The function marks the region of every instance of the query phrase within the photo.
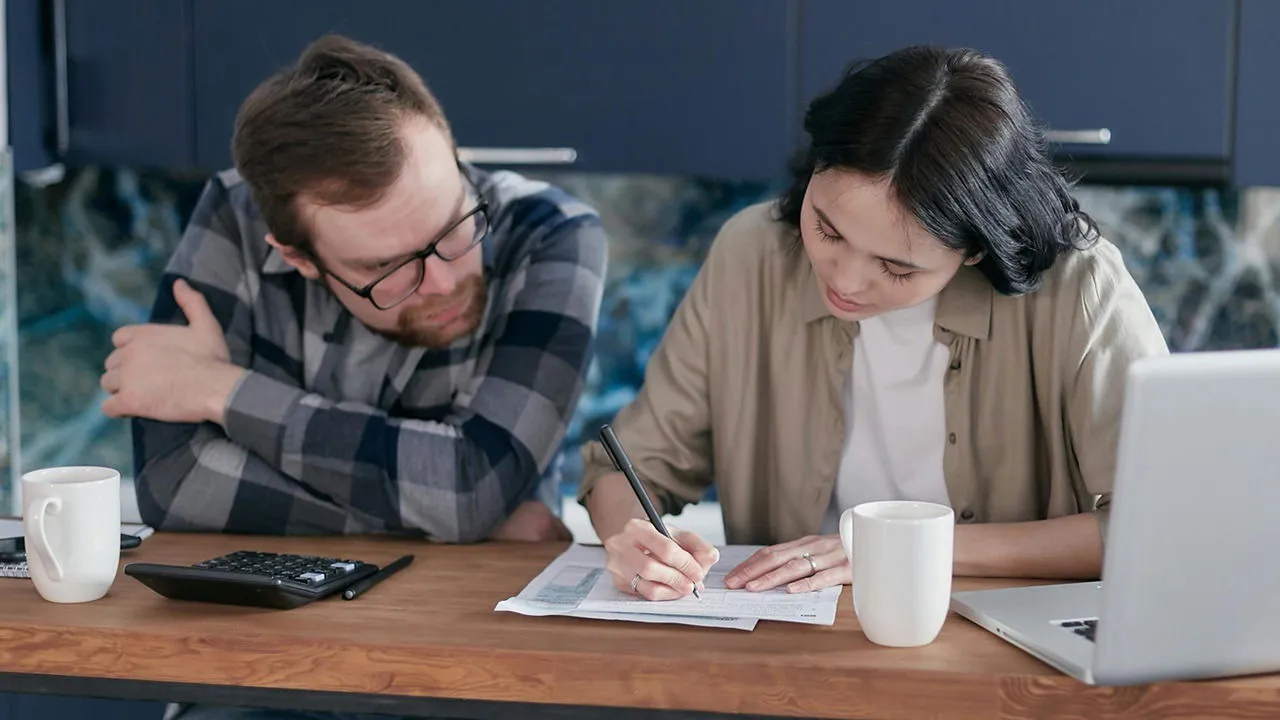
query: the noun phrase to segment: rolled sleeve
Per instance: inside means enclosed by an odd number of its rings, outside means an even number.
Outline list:
[[[1128,370],[1132,362],[1145,357],[1167,355],[1169,351],[1161,331],[1139,287],[1125,268],[1118,250],[1109,244],[1098,249],[1099,262],[1094,262],[1085,276],[1070,335],[1071,359],[1075,372],[1069,375],[1065,393],[1070,436],[1084,492],[1095,497],[1092,508],[1105,544],[1111,496],[1117,464],[1119,436]]]

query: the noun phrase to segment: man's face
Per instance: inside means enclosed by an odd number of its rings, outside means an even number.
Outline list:
[[[286,260],[311,280],[322,280],[345,307],[366,326],[404,345],[440,348],[474,332],[482,321],[487,297],[480,244],[448,263],[437,255],[400,267],[406,259],[440,240],[440,249],[450,246],[465,247],[476,235],[479,219],[474,215],[457,222],[474,209],[478,201],[473,186],[462,176],[447,137],[434,125],[422,119],[407,120],[402,131],[408,152],[403,172],[376,205],[360,208],[322,204],[305,195],[298,197],[298,211],[311,231],[313,262],[293,248],[280,248]],[[360,289],[394,270],[374,291],[382,306],[408,294],[403,300],[383,311],[335,278]],[[421,285],[412,290],[421,267]]]

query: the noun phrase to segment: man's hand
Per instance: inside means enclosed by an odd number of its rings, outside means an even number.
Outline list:
[[[531,500],[523,502],[490,536],[490,540],[500,540],[534,542],[541,541],[571,541],[573,536],[566,526],[551,511],[544,503]]]
[[[228,349],[221,326],[201,294],[180,279],[174,283],[173,292],[188,321],[186,326],[154,324],[124,326],[113,334],[114,351],[106,359],[101,385],[110,395],[102,405],[103,413],[111,417],[139,417],[169,422],[192,423],[207,421],[222,423],[225,405],[245,371],[230,363]]]

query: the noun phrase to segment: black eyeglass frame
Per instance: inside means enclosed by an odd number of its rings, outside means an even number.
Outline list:
[[[489,203],[479,192],[464,170],[463,175],[478,203],[469,211],[450,224],[425,248],[415,253],[363,286],[356,286],[323,266],[318,258],[312,259],[320,271],[336,280],[353,293],[368,301],[379,310],[388,310],[403,302],[420,288],[425,276],[425,263],[433,254],[446,262],[456,261],[476,248],[488,233],[490,226]],[[381,282],[408,265],[415,262],[420,263],[417,282],[402,297],[385,306],[378,303],[373,297],[373,290]],[[438,245],[463,223],[478,215],[483,218],[483,228],[478,227],[472,240],[466,248],[450,256],[439,251]]]

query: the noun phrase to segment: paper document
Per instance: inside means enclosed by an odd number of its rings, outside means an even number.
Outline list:
[[[648,614],[712,614],[722,616],[825,625],[833,625],[843,585],[803,594],[793,594],[786,591],[785,586],[767,591],[728,590],[724,584],[725,575],[757,550],[759,546],[728,546],[720,548],[721,558],[706,577],[700,599],[690,596],[673,601],[653,602],[618,591],[611,583],[596,583],[588,596],[579,606],[581,610],[608,612],[642,612]]]
[[[807,594],[790,594],[783,588],[762,592],[726,589],[724,585],[725,575],[757,550],[757,546],[722,546],[720,560],[707,576],[701,599],[691,596],[673,601],[653,602],[618,591],[605,570],[606,555],[603,548],[574,545],[554,561],[516,597],[499,603],[496,610],[539,616],[558,615],[644,622],[668,622],[715,627],[753,629],[758,619],[824,625],[833,625],[843,587],[837,586]]]
[[[21,537],[25,536],[22,518],[0,518],[0,538]],[[121,523],[121,534],[135,535],[143,539],[148,537],[155,532],[151,527],[143,524],[129,523]]]
[[[609,587],[611,580],[604,569],[606,558],[604,548],[573,545],[549,565],[515,597],[502,601],[495,607],[495,611],[511,612],[531,616],[568,616],[588,619],[615,620],[649,623],[669,623],[752,631],[757,623],[754,618],[722,617],[696,615],[585,611],[579,607],[595,587],[601,584]]]

